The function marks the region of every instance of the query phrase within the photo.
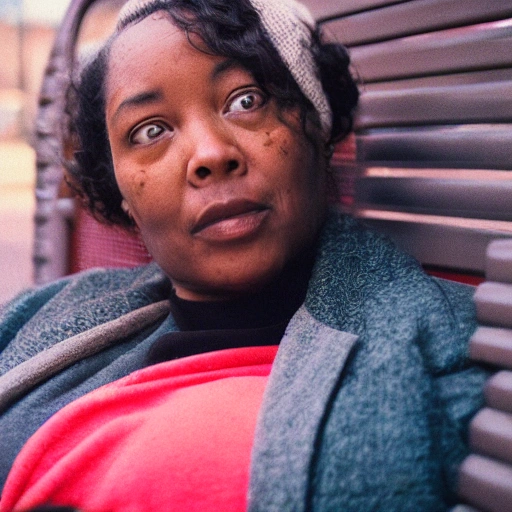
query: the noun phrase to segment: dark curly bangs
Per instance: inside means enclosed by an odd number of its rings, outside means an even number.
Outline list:
[[[166,11],[175,25],[189,34],[195,34],[202,40],[211,54],[236,60],[252,74],[257,82],[268,95],[274,97],[281,108],[299,107],[304,127],[306,116],[319,120],[311,103],[303,94],[264,31],[257,13],[248,0],[158,0],[126,20],[117,33],[157,11]],[[74,162],[69,166],[72,186],[77,190],[94,216],[104,221],[126,227],[133,227],[133,222],[121,207],[122,197],[115,179],[105,117],[105,86],[110,48],[117,35],[114,35],[91,63],[82,72],[79,84],[71,90],[71,131],[77,138],[79,149],[75,154]],[[358,91],[349,71],[349,57],[343,45],[322,43],[319,34],[315,32],[312,39],[312,51],[319,70],[320,78],[333,112],[333,123],[330,142],[341,140],[352,128],[352,113],[358,99]]]

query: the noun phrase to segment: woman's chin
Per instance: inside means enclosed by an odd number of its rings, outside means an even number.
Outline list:
[[[263,267],[259,265],[253,265],[258,260],[254,260],[252,264],[238,269],[231,267],[224,271],[226,272],[217,274],[216,279],[201,283],[184,283],[171,279],[177,296],[186,300],[202,301],[223,300],[228,300],[257,293],[274,280],[279,274],[284,266],[278,265],[270,267]]]

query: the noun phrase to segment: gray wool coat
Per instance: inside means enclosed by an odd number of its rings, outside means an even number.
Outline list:
[[[482,405],[482,386],[488,376],[484,370],[468,361],[468,341],[476,326],[471,287],[432,278],[424,274],[416,262],[384,238],[368,230],[350,218],[332,214],[324,227],[306,299],[290,322],[279,349],[266,389],[254,440],[249,497],[249,511],[281,511],[425,512],[446,511],[458,502],[455,495],[457,467],[466,455],[468,422]],[[170,283],[154,263],[146,267],[129,270],[93,270],[24,294],[1,310],[0,322],[0,486],[4,482],[12,462],[28,437],[50,416],[77,397],[140,368],[150,346],[162,333],[178,329],[166,306]]]

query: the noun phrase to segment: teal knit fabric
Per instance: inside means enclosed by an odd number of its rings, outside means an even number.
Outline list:
[[[292,320],[280,348],[269,381],[257,429],[252,462],[249,509],[253,511],[409,511],[440,512],[455,504],[456,467],[467,453],[467,423],[482,404],[482,387],[488,373],[468,361],[468,340],[476,326],[471,287],[439,280],[426,275],[414,259],[397,250],[389,240],[368,230],[350,218],[332,214],[324,227],[305,303]],[[132,270],[96,270],[68,278],[41,289],[26,293],[1,310],[0,319],[0,369],[2,373],[50,345],[137,308],[164,298],[169,294],[169,282],[155,264]],[[141,365],[154,339],[164,332],[178,329],[171,317],[162,323],[119,342],[116,346],[71,366],[34,389],[0,416],[0,486],[24,441],[45,419],[67,403],[100,386],[134,371]]]

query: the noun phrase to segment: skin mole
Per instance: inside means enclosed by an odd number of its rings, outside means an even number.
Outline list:
[[[142,189],[145,187],[146,183],[146,170],[144,169],[140,169],[138,173],[139,175],[138,186],[139,192],[142,192]]]
[[[133,172],[133,180],[132,189],[137,195],[141,194],[146,184],[146,172],[143,168]]]

